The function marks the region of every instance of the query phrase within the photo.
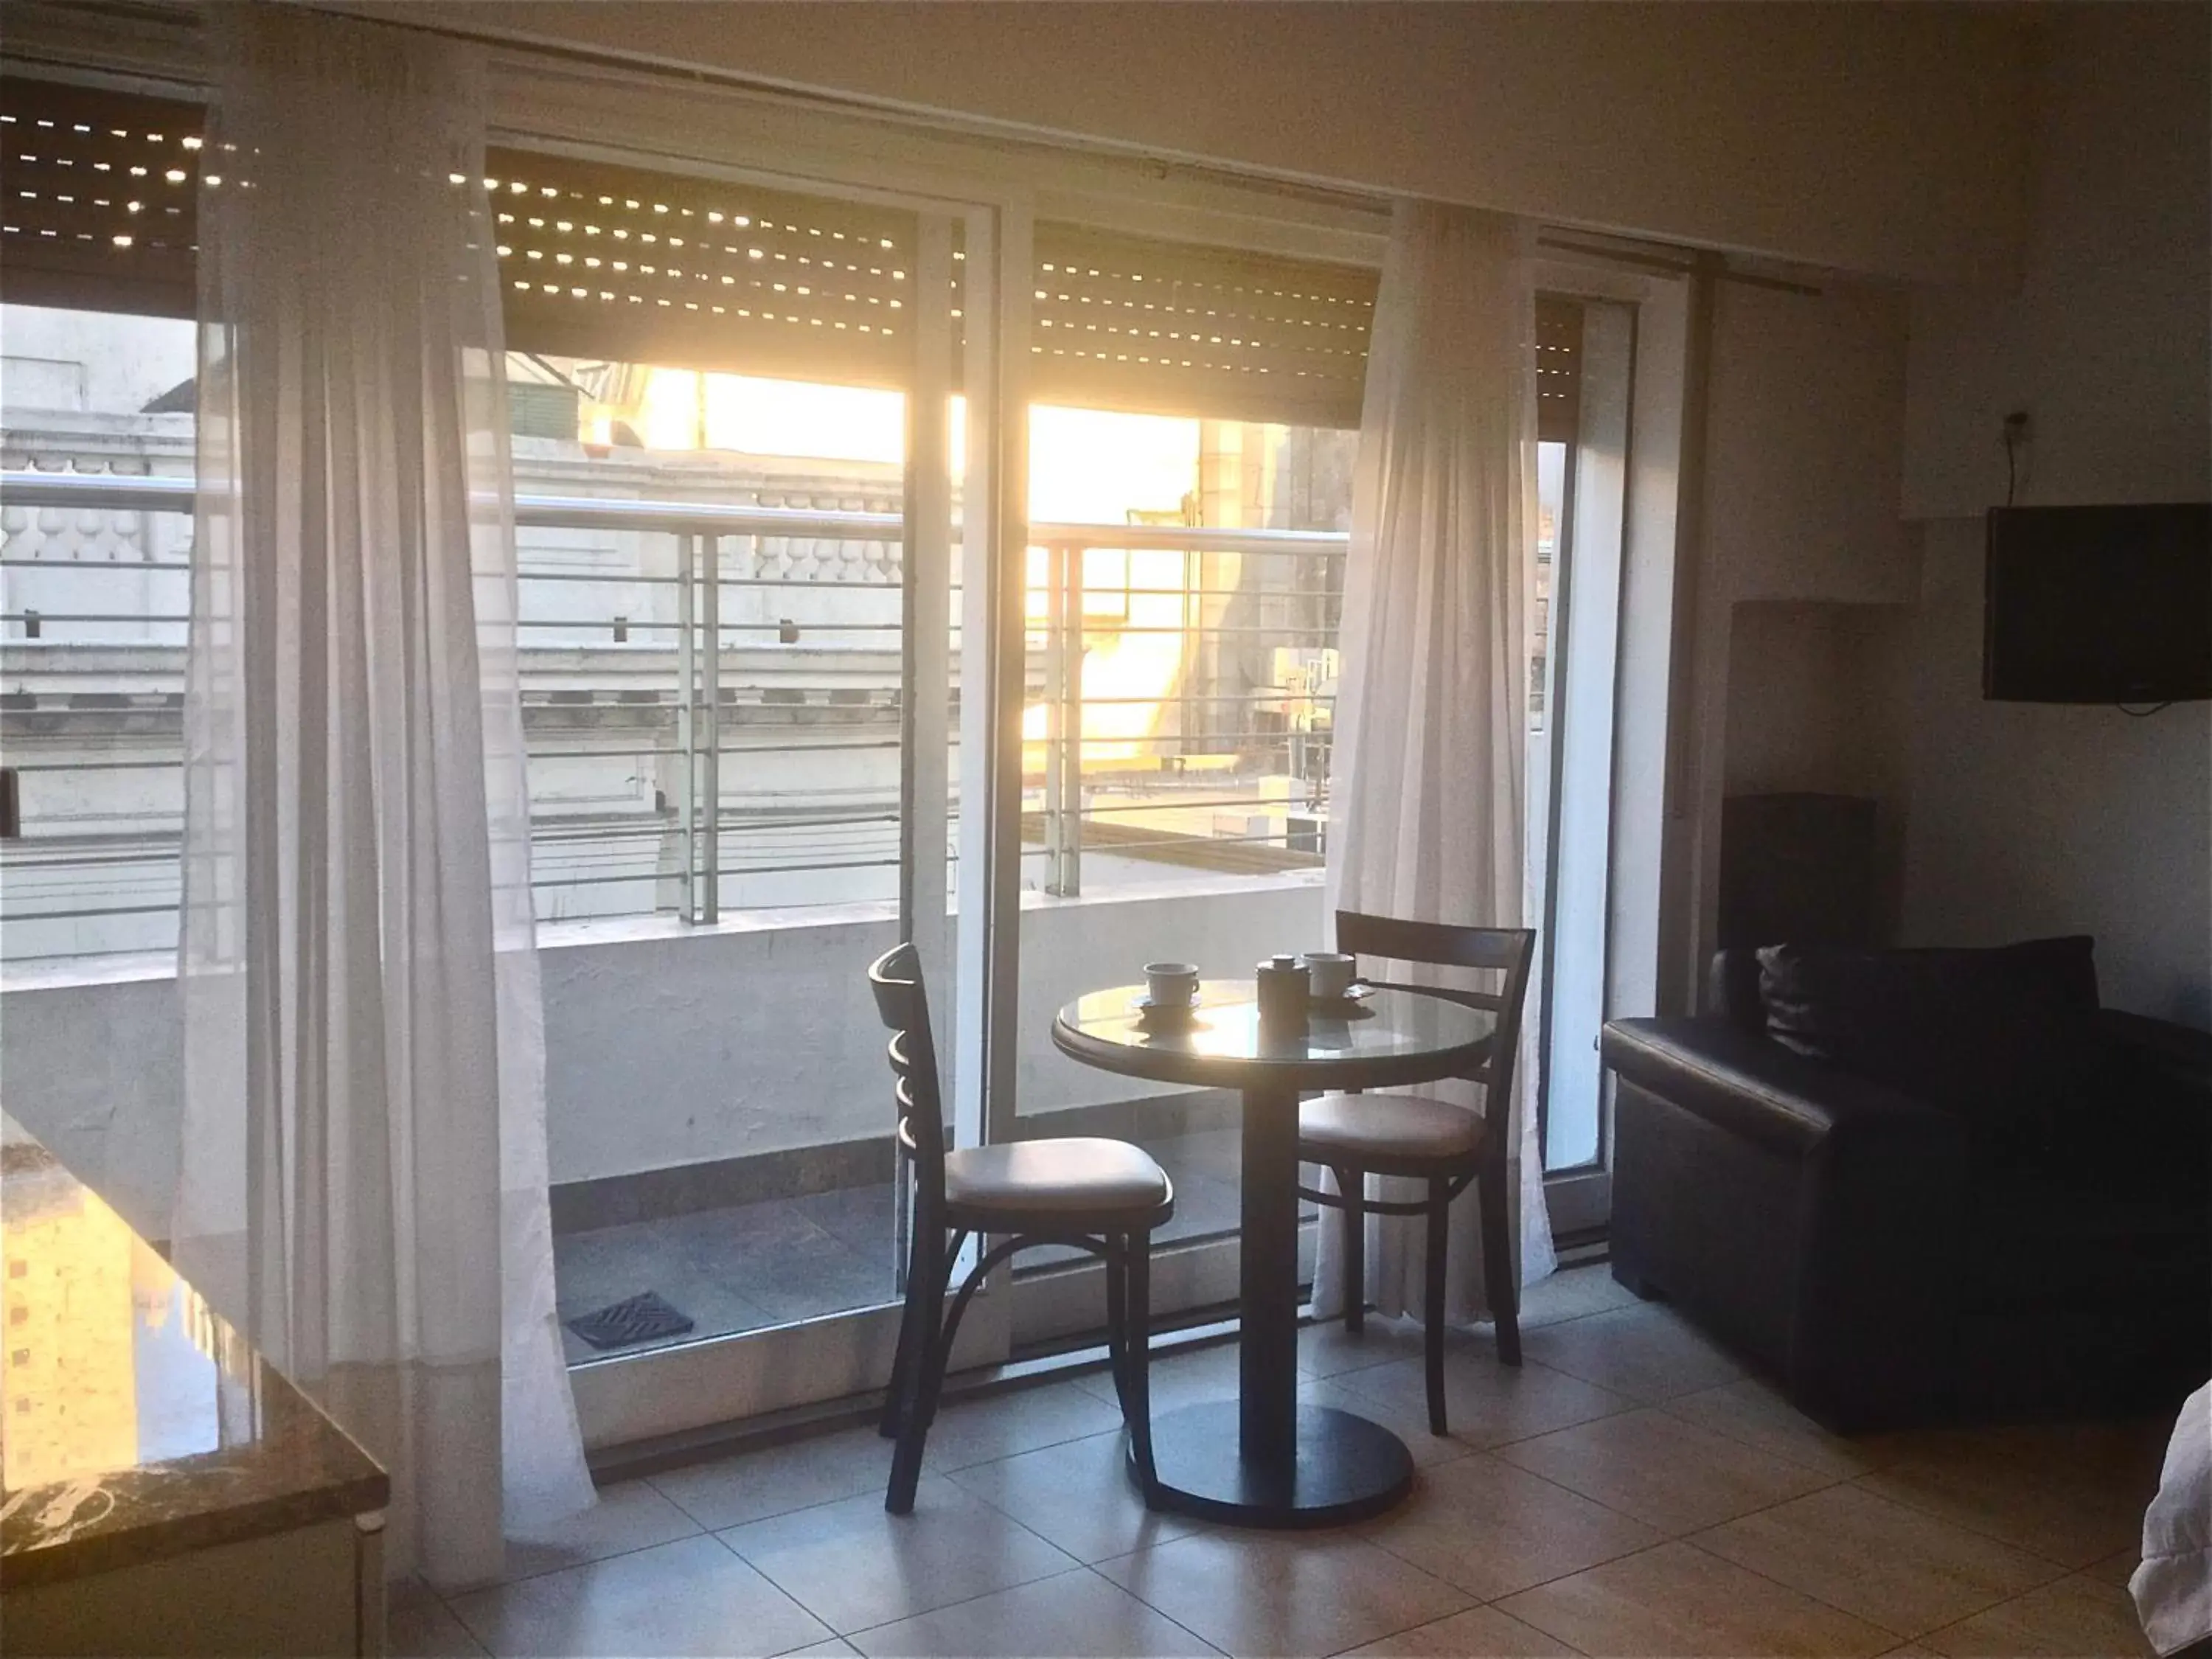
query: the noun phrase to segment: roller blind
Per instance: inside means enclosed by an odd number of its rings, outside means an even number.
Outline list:
[[[0,301],[189,318],[195,313],[196,210],[204,111],[198,105],[21,77],[0,77]]]
[[[1357,427],[1377,276],[1372,270],[1126,236],[1069,225],[1041,222],[1036,228],[1030,392],[1040,402],[1168,414],[1332,427]]]
[[[1173,415],[1336,428],[1358,427],[1378,273],[1368,269],[1142,239],[1048,222],[1036,226],[1030,393],[1037,401]],[[1569,300],[1544,295],[1535,306],[1540,437],[1571,441],[1579,412],[1580,306]]]
[[[911,358],[913,216],[897,210],[530,151],[493,148],[486,157],[509,347],[520,351],[895,387],[905,383]],[[1036,228],[1030,368],[1036,402],[1337,428],[1358,426],[1377,276],[1370,269],[1125,235],[1090,227],[1045,222]],[[0,77],[0,300],[188,318],[194,313],[196,205],[205,110],[194,104],[25,77]],[[1580,307],[1543,295],[1535,314],[1540,436],[1571,441],[1578,413]]]
[[[487,187],[495,216],[508,347],[516,350],[882,386],[902,385],[910,367],[915,217],[899,211],[532,152],[494,149],[487,153]]]
[[[1579,374],[1582,344],[1583,306],[1575,301],[1557,295],[1539,294],[1535,301],[1534,316],[1539,439],[1545,441],[1575,442],[1579,422]]]

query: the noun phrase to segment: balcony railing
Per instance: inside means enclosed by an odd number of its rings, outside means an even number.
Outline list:
[[[531,771],[534,875],[541,920],[660,914],[710,923],[726,910],[894,900],[900,851],[902,518],[896,511],[519,494],[523,708]],[[1324,532],[1044,523],[1030,526],[1024,780],[1024,879],[1053,894],[1094,887],[1146,872],[1267,871],[1319,864],[1345,537]],[[0,722],[24,787],[25,836],[5,848],[7,957],[17,960],[167,948],[173,942],[189,549],[191,479],[13,470],[2,472]],[[745,482],[698,476],[692,488]]]

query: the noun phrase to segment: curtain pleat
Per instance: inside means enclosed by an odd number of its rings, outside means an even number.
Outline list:
[[[483,186],[482,66],[472,50],[432,37],[289,8],[231,5],[210,13],[218,75],[199,204],[201,313],[198,488],[186,705],[185,1141],[173,1236],[179,1264],[266,1354],[324,1403],[393,1476],[387,1563],[457,1586],[500,1572],[503,1524],[571,1510],[592,1501],[554,1318],[541,1016],[529,894],[527,820],[515,643],[515,571],[498,287]]]
[[[1468,210],[1409,202],[1397,207],[1376,308],[1364,394],[1346,580],[1327,870],[1330,907],[1421,921],[1515,928],[1529,912],[1525,861],[1527,719],[1531,647],[1527,618],[1534,557],[1536,417],[1534,305],[1522,229],[1514,221]],[[1534,1020],[1526,1020],[1513,1100],[1485,1103],[1476,1085],[1446,1081],[1418,1091],[1477,1110],[1505,1110],[1522,1283],[1534,1281],[1554,1266],[1531,1096]],[[1368,1292],[1385,1315],[1419,1315],[1426,1241],[1419,1218],[1369,1215]],[[1471,1188],[1454,1206],[1447,1272],[1447,1316],[1460,1323],[1487,1316],[1475,1193]],[[1343,1308],[1341,1212],[1332,1210],[1318,1243],[1314,1304],[1323,1316]],[[1468,985],[1447,971],[1392,965],[1390,976],[1411,982]],[[1376,1197],[1419,1198],[1420,1183],[1370,1181]]]

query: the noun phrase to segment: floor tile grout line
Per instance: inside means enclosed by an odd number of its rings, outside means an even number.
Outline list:
[[[1581,1491],[1562,1480],[1508,1459],[1500,1459],[1510,1467],[1553,1486],[1574,1496],[1662,1533],[1666,1541],[1685,1539],[1692,1532],[1705,1530],[1764,1512],[1840,1486],[1851,1484],[1852,1477],[1838,1477],[1798,1464],[1791,1464],[1792,1468],[1821,1478],[1824,1484],[1788,1496],[1757,1504],[1752,1509],[1680,1533],[1674,1532],[1630,1512],[1602,1498]],[[1502,1443],[1494,1451],[1528,1443],[1528,1440]],[[1549,1433],[1564,1433],[1585,1425],[1571,1425],[1564,1429],[1546,1431]],[[1608,1420],[1598,1418],[1591,1422]],[[1528,1439],[1544,1437],[1535,1435]],[[1757,1452],[1758,1448],[1745,1448]]]
[[[1898,1638],[1887,1646],[1877,1650],[1875,1659],[1893,1650],[1896,1647],[1911,1645],[1922,1638],[1908,1633],[1896,1632],[1892,1626],[1886,1626],[1865,1615],[1838,1606],[1813,1593],[1774,1578],[1770,1575],[1697,1545],[1693,1534],[1668,1535],[1659,1542],[1577,1570],[1577,1573],[1594,1571],[1674,1545],[1681,1545],[1724,1565],[1747,1572],[1775,1586],[1788,1594],[1801,1597],[1830,1611],[1850,1619],[1885,1636],[1893,1635]],[[1516,1619],[1567,1646],[1572,1645],[1547,1628],[1516,1613],[1507,1612],[1500,1604],[1504,1601],[1523,1594],[1524,1590],[1516,1590],[1484,1604],[1492,1607],[1504,1616]],[[1571,1572],[1538,1584],[1526,1587],[1526,1590],[1533,1590],[1577,1575]],[[1717,1526],[1730,1524],[1730,1521],[1714,1523]],[[1738,1516],[1730,1520],[1745,1518]],[[2003,1605],[2002,1601],[1992,1605]],[[1937,1628],[1948,1628],[1948,1625]],[[1988,1608],[1979,1610],[1985,1613]]]
[[[1918,1635],[1912,1632],[1900,1631],[1866,1614],[1842,1607],[1814,1592],[1786,1583],[1759,1569],[1700,1546],[1694,1533],[1673,1540],[1680,1543],[1709,1559],[1751,1574],[1788,1592],[1800,1596],[1897,1638],[1892,1646],[1911,1643],[1918,1639]],[[1724,1526],[1746,1517],[1739,1516],[1715,1525]]]
[[[1133,1555],[1152,1553],[1194,1538],[1207,1536],[1225,1536],[1232,1538],[1281,1539],[1294,1540],[1303,1536],[1329,1535],[1349,1538],[1378,1549],[1420,1577],[1428,1579],[1451,1594],[1467,1598],[1468,1606],[1437,1616],[1440,1620],[1488,1604],[1479,1597],[1423,1567],[1405,1559],[1352,1528],[1328,1528],[1319,1534],[1303,1534],[1296,1531],[1267,1532],[1249,1528],[1222,1528],[1208,1533],[1188,1534],[1106,1559],[1109,1560],[1126,1560]],[[1164,1608],[1146,1599],[1139,1589],[1130,1586],[1116,1585],[1126,1593],[1193,1635],[1194,1638],[1219,1652],[1226,1652],[1179,1620]],[[1370,1636],[1335,1653],[1342,1653],[1439,1620],[1420,1620]],[[1094,1564],[1091,1570],[1097,1572],[1099,1564]],[[1097,1576],[1106,1578],[1102,1571]]]
[[[1936,1632],[1979,1616],[1996,1607],[2009,1604],[2059,1581],[2059,1578],[2047,1579],[2021,1592],[2002,1596],[1983,1607],[1954,1619],[1949,1619],[1928,1630],[1917,1632],[1900,1631],[1875,1617],[1839,1605],[1816,1592],[1790,1584],[1758,1568],[1722,1554],[1717,1551],[1702,1546],[1697,1541],[1698,1534],[1686,1534],[1675,1540],[1683,1543],[1712,1559],[1724,1562],[1824,1606],[1853,1618],[1878,1630],[1895,1633],[1899,1638],[1898,1645],[1907,1645],[1919,1643]],[[1711,1532],[1747,1517],[1739,1516],[1701,1531]],[[2055,1565],[2040,1557],[2033,1557],[2047,1565]],[[2063,1571],[2058,1577],[2068,1576]],[[1752,1513],[1765,1513],[1761,1510]]]
[[[966,1604],[989,1595],[1065,1575],[1067,1571],[1086,1567],[1090,1565],[1024,1524],[1016,1517],[956,1481],[951,1481],[963,1495],[987,1508],[1000,1513],[1011,1525],[1063,1558],[1069,1565],[981,1592],[974,1596],[963,1596],[954,1601],[872,1625],[858,1627],[853,1632],[839,1631],[828,1617],[802,1601],[772,1576],[763,1564],[744,1554],[720,1533],[709,1533],[738,1559],[807,1613],[832,1631],[833,1635],[851,1645],[850,1637],[890,1624]],[[738,1522],[723,1532],[735,1531],[753,1522]],[[763,1516],[757,1519],[763,1521],[776,1519],[781,1516]],[[829,1502],[850,1502],[849,1497]],[[786,1515],[802,1512],[792,1510],[781,1512]],[[939,1475],[940,1479],[950,1480],[950,1476]],[[809,1505],[809,1509],[823,1505]]]
[[[1742,1449],[1769,1456],[1816,1474],[1825,1476],[1833,1483],[1845,1483],[1879,1471],[1879,1468],[1838,1475],[1830,1468],[1825,1468],[1771,1445],[1756,1443],[1745,1436],[1730,1432],[1725,1428],[1698,1420],[1670,1409],[1673,1406],[1711,1389],[1698,1389],[1674,1395],[1651,1407],[1680,1423],[1728,1441]]]
[[[1663,1534],[1655,1541],[1638,1545],[1603,1558],[1514,1588],[1492,1596],[1484,1596],[1455,1583],[1429,1569],[1424,1568],[1409,1558],[1391,1548],[1390,1545],[1379,1537],[1368,1536],[1367,1540],[1410,1567],[1426,1572],[1462,1593],[1474,1598],[1474,1605],[1480,1607],[1495,1607],[1502,1601],[1586,1571],[1640,1554],[1677,1540],[1671,1535]],[[1583,1494],[1571,1492],[1571,1489],[1559,1488],[1594,1504],[1597,1500],[1587,1498]],[[1613,1510],[1608,1512],[1619,1515],[1620,1511]],[[1648,1527],[1649,1522],[1638,1522]],[[1623,1516],[1632,1521],[1635,1517]],[[1509,1618],[1515,1615],[1504,1614]]]
[[[1344,1648],[1334,1650],[1330,1659],[1340,1659],[1341,1656],[1354,1652],[1359,1648],[1389,1639],[1462,1613],[1478,1609],[1489,1605],[1456,1586],[1439,1578],[1437,1582],[1460,1595],[1469,1596],[1469,1605],[1430,1620],[1421,1620],[1369,1636],[1361,1641],[1349,1644]],[[1437,1575],[1427,1574],[1434,1579]]]
[[[1680,1421],[1713,1434],[1747,1449],[1769,1455],[1817,1473],[1826,1474],[1830,1472],[1793,1454],[1753,1440],[1741,1433],[1731,1432],[1729,1429],[1692,1418],[1673,1409],[1677,1404],[1715,1390],[1710,1388],[1692,1390],[1668,1397],[1655,1407]],[[1865,1474],[1879,1473],[1882,1466],[1878,1464],[1839,1478],[1854,1480]],[[1749,1376],[1742,1380],[1764,1381]],[[1723,1384],[1715,1386],[1722,1389],[1733,1385]]]
[[[2063,1569],[2068,1573],[2085,1571],[2087,1567],[2077,1567],[2045,1552],[1998,1534],[1982,1525],[1936,1511],[1905,1494],[1876,1491],[1862,1484],[1873,1475],[1854,1477],[1849,1483],[1875,1498],[1897,1504],[1926,1517],[1955,1526],[1988,1540],[2011,1547]],[[1875,1475],[1886,1471],[1875,1471]]]
[[[990,1589],[918,1611],[901,1614],[835,1634],[849,1645],[857,1645],[854,1638],[899,1624],[969,1606],[989,1597],[1063,1577],[1085,1568],[1079,1561],[1071,1567]]]
[[[1874,1490],[1861,1484],[1869,1477],[1859,1475],[1843,1483],[1877,1501],[1891,1503],[1939,1524],[1950,1526],[1983,1540],[2010,1549],[2058,1571],[2061,1575],[2087,1571],[2069,1565],[2053,1556],[1944,1514],[1940,1514],[1901,1497]]]
[[[1140,1606],[1171,1625],[1216,1654],[1227,1657],[1224,1651],[1164,1610],[1149,1602],[1128,1587],[1118,1584],[1098,1571],[1096,1564],[1077,1560],[1068,1568],[993,1589],[915,1613],[885,1620],[850,1632],[838,1633],[838,1638],[854,1645],[854,1638],[899,1624],[969,1606],[988,1598],[1082,1573],[1096,1578],[1110,1588],[1130,1597]],[[1111,1557],[1108,1559],[1119,1559],[1124,1557]]]
[[[1189,1636],[1205,1648],[1228,1659],[1228,1650],[1214,1644],[1168,1612],[1146,1601],[1132,1588],[1117,1584],[1097,1570],[1097,1564],[1085,1564],[1085,1570],[1106,1583],[1121,1591]],[[1157,1546],[1146,1546],[1139,1551],[1127,1553],[1130,1554],[1140,1553]],[[1176,1542],[1176,1538],[1161,1540],[1163,1544]],[[1200,1535],[1195,1534],[1182,1534],[1178,1538]],[[1109,1559],[1127,1559],[1122,1556]]]
[[[627,1545],[604,1553],[580,1557],[512,1577],[504,1576],[494,1581],[456,1591],[447,1599],[449,1606],[453,1597],[477,1595],[531,1582],[562,1572],[581,1569],[688,1541],[701,1536],[714,1536],[712,1530],[695,1522],[696,1531],[642,1543]],[[686,1520],[694,1519],[686,1513]]]

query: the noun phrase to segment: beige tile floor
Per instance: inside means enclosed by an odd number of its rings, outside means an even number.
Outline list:
[[[1146,1512],[1126,1489],[1110,1384],[1097,1375],[947,1408],[933,1438],[915,1514],[895,1520],[880,1509],[890,1449],[866,1426],[609,1487],[595,1511],[512,1549],[507,1582],[444,1600],[410,1581],[392,1597],[392,1652],[400,1655],[1404,1655],[1407,1656],[2138,1655],[2146,1653],[2124,1587],[2165,1437],[2164,1424],[2024,1426],[1838,1438],[1806,1420],[1666,1308],[1627,1298],[1600,1267],[1562,1273],[1530,1293],[1523,1368],[1499,1368],[1485,1332],[1453,1339],[1449,1370],[1453,1436],[1426,1435],[1417,1332],[1378,1325],[1358,1340],[1331,1326],[1303,1334],[1299,1362],[1307,1394],[1364,1411],[1406,1436],[1421,1462],[1415,1495],[1395,1514],[1354,1528],[1291,1535],[1232,1531]],[[1233,1389],[1234,1352],[1216,1348],[1159,1363],[1154,1388],[1162,1408]]]

